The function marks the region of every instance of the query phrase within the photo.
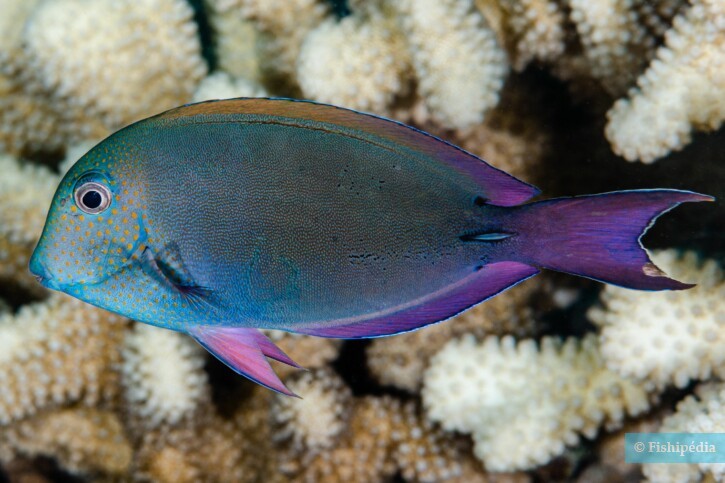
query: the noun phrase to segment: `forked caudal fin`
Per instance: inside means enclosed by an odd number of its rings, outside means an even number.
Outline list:
[[[653,264],[640,242],[641,237],[660,215],[684,202],[713,201],[712,197],[686,191],[659,189],[615,192],[602,194],[549,200],[518,207],[507,220],[511,228],[519,234],[513,247],[518,256],[511,253],[513,259],[535,266],[569,273],[629,288],[644,290],[686,289],[693,285],[672,280]]]
[[[268,388],[289,396],[299,397],[288,389],[281,381],[272,368],[266,358],[268,357],[293,367],[300,368],[297,364],[257,329],[248,328],[205,326],[196,326],[189,329],[188,333],[208,351],[236,372]]]

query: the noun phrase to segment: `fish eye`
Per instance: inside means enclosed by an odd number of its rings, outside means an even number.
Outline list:
[[[77,186],[74,193],[75,204],[84,212],[90,214],[97,214],[103,212],[110,206],[111,200],[111,193],[108,187],[100,183],[92,181],[88,181]]]

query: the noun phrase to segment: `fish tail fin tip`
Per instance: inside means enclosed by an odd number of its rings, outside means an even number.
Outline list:
[[[302,368],[258,330],[253,328],[202,326],[194,326],[187,331],[196,341],[222,362],[239,374],[257,383],[274,391],[288,396],[300,398],[297,394],[288,389],[279,378],[268,362],[267,357],[296,368]]]
[[[596,195],[548,200],[523,207],[513,222],[530,236],[523,238],[521,250],[531,258],[530,262],[535,266],[569,273],[628,288],[644,290],[681,290],[691,288],[693,284],[684,283],[671,279],[653,263],[641,242],[641,238],[660,216],[684,202],[714,201],[713,197],[693,192],[667,189],[612,192]]]

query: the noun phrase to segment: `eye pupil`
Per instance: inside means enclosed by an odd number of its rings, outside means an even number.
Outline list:
[[[83,195],[82,201],[85,206],[90,209],[96,209],[101,205],[102,201],[102,196],[99,192],[94,190],[90,190]]]
[[[98,182],[81,180],[75,189],[74,194],[74,199],[75,203],[80,210],[89,214],[97,214],[103,212],[110,206],[112,199],[112,195],[109,188],[103,184]]]

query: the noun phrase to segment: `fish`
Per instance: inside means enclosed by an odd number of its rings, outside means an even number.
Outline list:
[[[321,337],[349,339],[379,337],[415,330],[450,318],[547,269],[639,290],[681,290],[692,286],[669,278],[653,264],[639,240],[658,216],[684,202],[713,201],[711,196],[676,189],[647,189],[533,201],[539,190],[440,138],[395,121],[331,105],[283,98],[243,98],[188,104],[129,125],[106,138],[78,160],[61,180],[50,206],[44,229],[28,266],[41,285],[138,321],[188,334],[232,370],[279,393],[294,396],[272,369],[269,359],[300,367],[259,330],[273,329]]]

